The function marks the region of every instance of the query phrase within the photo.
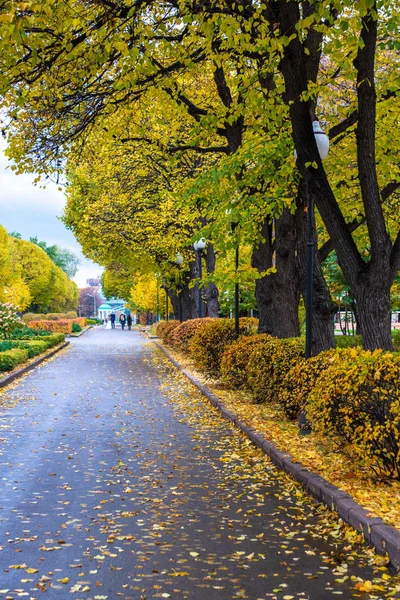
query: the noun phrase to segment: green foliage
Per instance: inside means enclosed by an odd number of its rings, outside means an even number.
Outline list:
[[[339,348],[346,348],[361,347],[362,345],[362,339],[360,335],[337,335],[339,336],[335,336],[336,347]]]
[[[51,332],[44,330],[35,330],[28,327],[22,327],[20,328],[16,328],[9,337],[14,340],[23,339],[28,339],[42,337],[46,337],[51,336]]]
[[[207,325],[214,320],[210,318],[203,318],[199,319],[193,319],[183,322],[179,326],[175,328],[171,334],[170,341],[171,345],[178,350],[184,353],[189,353],[189,347],[190,341],[196,332],[207,326]]]
[[[235,324],[234,320],[230,319],[214,319],[198,331],[192,338],[189,344],[189,350],[197,368],[205,372],[210,375],[219,377],[220,373],[222,356],[224,352],[230,345],[236,341]],[[244,317],[239,319],[239,336],[249,336],[257,332],[258,319]]]
[[[334,361],[317,379],[307,404],[307,416],[314,430],[348,453],[362,465],[372,468],[379,476],[400,478],[400,355],[378,350],[371,353],[360,349],[338,350]]]
[[[256,402],[266,402],[278,400],[281,386],[286,374],[299,358],[304,357],[304,339],[300,338],[279,339],[271,337],[265,340],[263,344],[257,344],[249,356],[247,371],[248,382]]]
[[[230,347],[226,348],[222,356],[221,363],[221,371],[222,379],[228,383],[231,387],[235,388],[248,387],[247,374],[247,367],[250,354],[258,344],[262,344],[271,337],[267,334],[254,334],[256,335],[243,336],[233,343]]]
[[[396,331],[392,331],[392,338],[394,350],[396,352],[400,352],[400,330],[394,330]]]
[[[14,368],[28,360],[28,350],[21,348],[13,348],[0,353],[0,372],[4,372],[13,370]]]
[[[82,331],[82,327],[77,323],[73,322],[72,325],[72,333],[77,333]]]
[[[79,265],[79,259],[74,253],[66,249],[60,248],[56,245],[48,246],[46,242],[42,241],[39,241],[37,237],[31,237],[29,241],[43,249],[56,266],[58,267],[70,278],[75,276]],[[18,239],[22,239],[20,235]]]

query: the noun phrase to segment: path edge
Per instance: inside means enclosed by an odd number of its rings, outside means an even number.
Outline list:
[[[291,476],[317,501],[325,505],[364,536],[365,541],[373,547],[380,554],[388,554],[391,563],[396,571],[400,573],[400,531],[384,522],[381,518],[369,516],[369,512],[357,502],[348,494],[329,482],[321,476],[311,471],[299,462],[294,461],[293,457],[289,454],[280,450],[259,432],[255,430],[239,419],[232,411],[228,410],[224,404],[207,386],[203,384],[177,361],[158,341],[152,339],[152,341],[165,355],[211,403],[221,414],[224,418],[232,423],[240,430],[258,447],[269,456],[274,465]]]
[[[0,378],[0,389],[8,385],[15,380],[23,376],[23,375],[36,367],[44,361],[51,357],[70,344],[70,341],[66,341],[53,348],[44,354],[38,357],[33,361],[29,364],[22,367],[16,370],[11,373]]]

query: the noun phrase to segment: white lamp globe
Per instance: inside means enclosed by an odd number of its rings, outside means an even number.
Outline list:
[[[205,250],[204,249],[206,245],[206,239],[204,238],[202,238],[193,244],[194,248],[196,251],[203,250]]]
[[[328,156],[329,150],[329,138],[322,130],[318,120],[314,120],[312,123],[314,135],[319,153],[321,160],[324,160]],[[295,148],[294,153],[295,160],[297,158],[297,152]]]
[[[323,160],[328,156],[329,150],[329,138],[322,130],[318,120],[312,122],[313,127],[314,135],[319,153],[321,160]]]
[[[183,262],[183,258],[181,254],[181,253],[178,252],[176,255],[175,262],[179,267]]]

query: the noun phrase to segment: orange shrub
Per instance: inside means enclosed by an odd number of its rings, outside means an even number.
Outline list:
[[[209,323],[216,320],[217,319],[208,318],[202,318],[192,319],[184,322],[174,329],[170,337],[170,343],[173,347],[182,352],[187,353],[189,352],[189,345],[190,341],[197,331],[198,331],[204,327]]]
[[[87,318],[85,317],[73,317],[75,318],[71,319],[73,323],[74,322],[77,323],[81,328],[85,328],[87,325]]]
[[[72,326],[73,320],[62,320],[52,321],[42,320],[40,321],[30,321],[29,324],[30,328],[35,329],[47,330],[48,331],[67,334],[72,333]]]

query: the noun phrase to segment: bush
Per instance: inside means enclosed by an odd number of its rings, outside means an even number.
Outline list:
[[[221,373],[223,380],[227,382],[232,388],[248,387],[247,374],[247,367],[250,355],[253,350],[258,344],[262,344],[272,336],[266,334],[254,334],[256,335],[244,336],[236,341],[224,351],[221,361]]]
[[[170,341],[169,343],[176,349],[184,353],[189,353],[189,345],[190,341],[196,332],[208,325],[208,324],[215,319],[208,318],[193,319],[186,321],[182,323],[171,332]]]
[[[86,321],[88,325],[91,324],[102,324],[103,322],[103,320],[102,319],[92,318],[87,318]]]
[[[351,349],[338,352],[339,357],[320,376],[317,380],[306,407],[307,416],[314,430],[329,438],[340,447],[348,450],[357,461],[370,467],[380,476],[400,478],[400,356],[379,350],[370,352],[359,349]]]
[[[24,339],[28,339],[41,337],[50,336],[51,332],[44,330],[35,330],[28,327],[16,328],[9,337],[9,339],[15,339],[13,340]]]
[[[28,312],[21,316],[23,322],[26,323],[33,321],[41,320],[45,318],[45,315],[43,314],[37,314]]]
[[[46,338],[45,340],[48,345],[49,348],[57,345],[60,344],[65,341],[65,335],[61,333],[53,333],[53,334]]]
[[[290,419],[295,419],[299,417],[300,412],[305,406],[318,378],[325,369],[337,358],[338,354],[336,350],[330,349],[317,355],[309,359],[301,358],[290,368],[283,380],[279,394],[279,402],[283,407],[286,416]]]
[[[282,383],[287,373],[300,357],[304,357],[304,338],[297,338],[279,339],[270,337],[262,344],[256,345],[249,357],[247,372],[247,378],[255,400],[258,402],[271,401],[275,398],[278,399]]]
[[[72,324],[72,333],[77,333],[82,331],[82,328],[78,323],[74,322]]]
[[[28,359],[28,350],[21,348],[14,348],[0,353],[0,372],[10,371],[20,364],[25,363]]]
[[[157,326],[156,331],[156,335],[160,337],[165,344],[171,344],[171,337],[175,329],[181,324],[180,321],[174,320],[170,321],[161,321]]]
[[[221,360],[224,352],[230,345],[236,341],[235,325],[235,321],[231,319],[215,319],[198,331],[192,338],[189,344],[189,350],[197,368],[213,376],[220,376]],[[239,321],[239,336],[249,336],[256,333],[258,323],[257,319],[247,318],[241,318]]]
[[[77,312],[75,311],[68,311],[65,316],[68,319],[73,319],[77,318]]]
[[[392,332],[392,339],[395,353],[396,352],[400,352],[400,330],[395,330],[393,331]]]
[[[73,323],[75,323],[79,325],[82,329],[86,327],[87,323],[87,318],[85,317],[77,317],[72,319]]]
[[[73,320],[64,320],[52,321],[42,320],[40,321],[30,321],[29,324],[32,329],[45,329],[52,332],[58,332],[66,334],[72,333],[72,326]]]
[[[336,347],[339,348],[345,348],[362,347],[362,337],[359,335],[337,335],[339,336],[335,336]]]
[[[16,308],[10,303],[4,303],[0,302],[0,337],[8,337],[18,325],[20,323],[20,319],[16,312]]]

